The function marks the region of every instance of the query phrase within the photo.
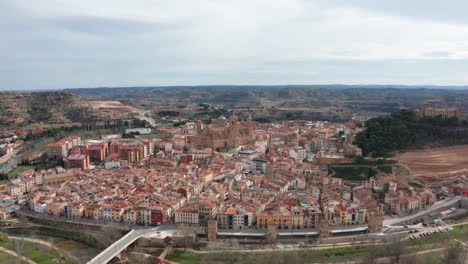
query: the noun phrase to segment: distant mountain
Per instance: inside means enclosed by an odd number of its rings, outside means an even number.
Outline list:
[[[143,87],[114,87],[91,88],[65,89],[65,91],[83,96],[90,96],[105,99],[143,99],[147,98],[160,99],[167,99],[188,100],[212,102],[253,101],[260,99],[276,100],[305,99],[344,99],[349,100],[378,99],[389,98],[397,100],[420,100],[443,96],[464,96],[468,95],[468,86],[415,86],[393,85],[289,85],[267,86],[247,86],[221,85],[219,86],[165,86]]]

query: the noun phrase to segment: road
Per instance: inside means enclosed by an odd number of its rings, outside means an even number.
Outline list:
[[[139,109],[135,111],[138,115],[137,114],[136,118],[147,121],[150,125],[151,127],[155,127],[156,126],[156,122],[153,118],[149,117],[148,116],[151,116],[151,111],[147,111]]]
[[[399,217],[396,217],[384,220],[383,223],[384,226],[389,226],[417,218],[420,217],[425,214],[433,212],[439,210],[444,207],[449,206],[461,200],[461,196],[457,196],[455,197],[447,198],[441,201],[437,202],[433,205],[417,212],[412,214]]]

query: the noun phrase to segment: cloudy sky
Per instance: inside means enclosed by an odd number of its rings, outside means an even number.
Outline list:
[[[0,0],[0,90],[29,89],[49,89],[108,86],[187,85],[220,84],[391,84],[468,85],[468,0],[321,0],[168,0],[164,1],[154,0]]]

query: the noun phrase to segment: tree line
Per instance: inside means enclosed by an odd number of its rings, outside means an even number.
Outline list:
[[[414,111],[410,110],[401,110],[391,114],[370,119],[365,122],[366,130],[361,132],[357,135],[355,143],[363,150],[363,154],[367,156],[382,157],[386,157],[391,156],[398,151],[413,149],[419,149],[428,146],[432,147],[468,144],[468,122],[464,120],[459,120],[455,117],[451,118],[445,118],[440,116],[434,117],[418,117]]]

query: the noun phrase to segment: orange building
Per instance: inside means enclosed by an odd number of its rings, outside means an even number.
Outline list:
[[[80,144],[81,144],[81,138],[78,136],[71,136],[73,137],[68,137],[60,140],[54,143],[52,143],[48,144],[47,149],[47,153],[49,158],[53,158],[58,157],[64,158],[67,156],[68,152],[71,148]]]

